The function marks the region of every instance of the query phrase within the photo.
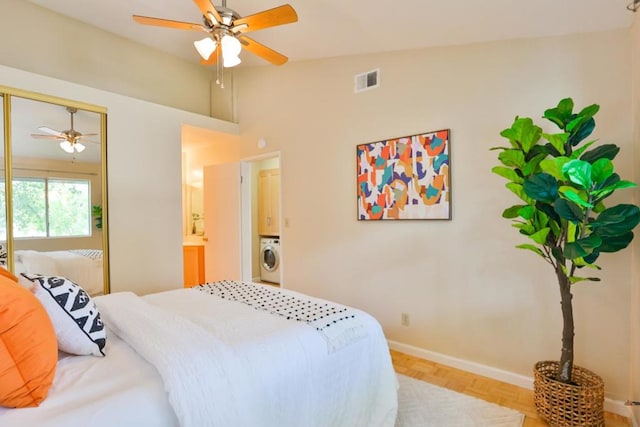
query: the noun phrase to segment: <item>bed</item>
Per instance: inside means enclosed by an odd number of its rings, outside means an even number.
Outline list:
[[[104,292],[103,279],[104,272],[103,268],[102,251],[94,249],[71,249],[73,250],[50,251],[20,250],[15,251],[15,268],[16,274],[25,273],[32,273],[63,276],[80,285],[90,296],[99,295]]]
[[[178,426],[306,426],[394,426],[397,409],[397,383],[385,338],[377,321],[365,312],[294,292],[265,285],[225,281],[193,288],[181,289],[138,297],[131,293],[117,293],[93,298],[107,328],[106,357],[60,355],[53,383],[45,400],[36,408],[10,409],[0,407],[0,425],[4,427],[25,426]]]

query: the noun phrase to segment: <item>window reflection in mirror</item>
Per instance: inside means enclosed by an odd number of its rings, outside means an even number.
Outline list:
[[[11,132],[12,210],[14,262],[14,272],[63,276],[77,283],[92,295],[101,294],[104,288],[102,251],[103,247],[103,234],[99,214],[102,206],[102,173],[101,118],[99,113],[35,100],[11,96]],[[6,222],[3,230],[0,225],[0,234],[6,231]]]

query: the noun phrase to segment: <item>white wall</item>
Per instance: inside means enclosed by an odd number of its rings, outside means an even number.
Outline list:
[[[242,129],[239,157],[259,154],[255,141],[266,136],[272,150],[280,151],[285,169],[282,176],[284,217],[290,219],[290,227],[285,229],[287,265],[284,280],[289,288],[360,307],[379,318],[389,339],[531,377],[534,361],[559,358],[561,323],[556,277],[546,262],[513,246],[524,242],[500,213],[516,201],[504,187],[504,180],[489,173],[498,155],[489,148],[503,143],[498,133],[510,125],[515,115],[532,116],[538,121],[544,110],[570,95],[579,108],[595,102],[601,105],[595,137],[623,147],[616,166],[623,177],[632,179],[631,66],[629,30],[369,55],[238,70],[235,79],[237,117]],[[453,221],[357,222],[356,217],[355,148],[356,144],[446,128],[451,128]],[[576,329],[576,362],[604,376],[608,396],[626,400],[629,391],[631,250],[602,258],[602,282],[580,285],[575,289]],[[381,88],[356,95],[353,91],[353,75],[381,67]],[[400,312],[410,314],[411,327],[400,326]],[[630,200],[632,192],[620,195],[620,200]]]
[[[108,212],[111,291],[131,290],[141,294],[176,288],[182,286],[182,248],[181,159],[181,133],[183,124],[224,132],[237,133],[237,126],[227,122],[107,92],[6,67],[0,65],[0,84],[107,107],[107,136],[108,186]]]
[[[113,92],[210,116],[211,108],[211,83],[214,79],[211,69],[179,59],[160,51],[149,48],[22,0],[0,0],[0,60],[0,64]]]

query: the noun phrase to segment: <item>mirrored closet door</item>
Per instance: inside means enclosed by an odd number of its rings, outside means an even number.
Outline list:
[[[6,257],[0,259],[14,273],[39,274],[60,276],[72,280],[92,295],[109,293],[106,174],[106,108],[9,88],[1,87],[3,114],[2,126],[4,141],[2,148],[3,168],[0,202],[0,242],[6,251]]]

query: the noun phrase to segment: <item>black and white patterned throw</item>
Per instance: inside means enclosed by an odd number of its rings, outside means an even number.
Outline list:
[[[316,329],[327,340],[329,351],[334,351],[366,335],[366,330],[355,311],[351,308],[331,303],[313,301],[282,292],[274,288],[240,281],[219,281],[204,284],[193,288],[228,300],[241,302],[258,310],[262,310],[289,320],[304,322]]]

